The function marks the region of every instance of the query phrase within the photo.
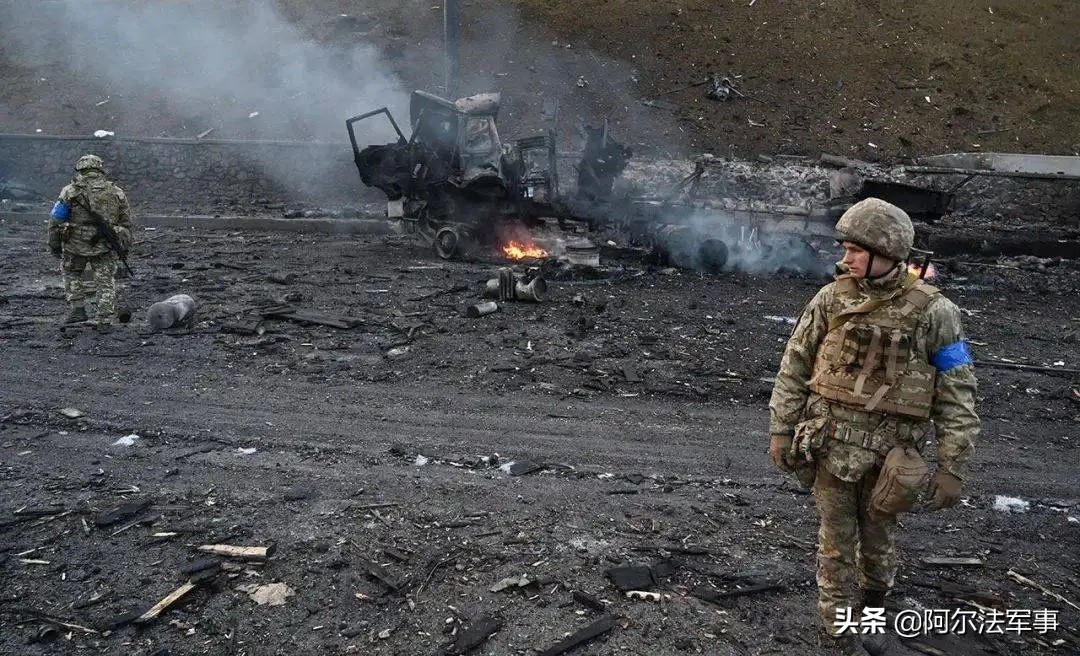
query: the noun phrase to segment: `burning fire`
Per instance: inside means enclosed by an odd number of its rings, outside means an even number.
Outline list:
[[[923,278],[928,280],[934,278],[936,275],[936,269],[932,263],[930,262]],[[915,263],[908,263],[908,270],[918,276],[922,271],[922,266]]]
[[[549,257],[547,251],[535,245],[521,242],[515,240],[509,242],[502,247],[503,254],[508,258],[512,260],[519,260],[527,258],[536,259],[541,259]]]

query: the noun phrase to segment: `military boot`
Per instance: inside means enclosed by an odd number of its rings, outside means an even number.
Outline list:
[[[74,307],[70,309],[69,313],[64,322],[68,324],[86,322],[88,318],[85,307],[80,306],[78,307]]]

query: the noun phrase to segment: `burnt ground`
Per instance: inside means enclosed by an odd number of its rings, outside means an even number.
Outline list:
[[[58,329],[64,307],[54,262],[42,253],[39,224],[29,220],[5,224],[0,305],[0,527],[0,654],[436,654],[451,632],[489,612],[505,624],[476,654],[533,654],[597,620],[602,613],[574,599],[574,590],[597,597],[617,619],[611,632],[575,654],[816,654],[813,570],[816,518],[808,494],[766,464],[768,384],[794,316],[821,282],[802,278],[709,275],[644,267],[637,259],[605,253],[609,278],[557,281],[543,304],[506,304],[502,312],[471,320],[459,314],[500,262],[441,262],[407,237],[140,229],[135,279],[124,281],[123,302],[137,309],[133,323],[105,336],[85,327]],[[971,608],[957,596],[1014,609],[1059,609],[1060,628],[1050,634],[996,637],[980,652],[969,637],[943,653],[1060,654],[1076,652],[1078,611],[1006,576],[1011,567],[1076,604],[1077,450],[1078,374],[979,366],[979,409],[985,424],[962,507],[907,516],[900,537],[902,573],[891,603],[904,608]],[[942,287],[962,307],[978,359],[1077,370],[1077,262],[1028,259],[994,261],[957,259],[942,263]],[[277,545],[269,562],[229,567],[144,626],[117,624],[184,584],[198,544]],[[142,324],[148,304],[178,291],[193,294],[204,306],[195,329],[150,334]],[[646,565],[673,559],[659,579],[662,603],[626,599],[603,574],[618,564]],[[267,319],[256,334],[237,334],[256,309],[277,303],[359,321],[349,330]],[[283,582],[296,592],[281,606],[257,605],[240,586]],[[706,603],[693,590],[731,591],[766,581],[782,588]],[[926,556],[975,556],[985,564],[971,567],[927,565]],[[1006,513],[993,509],[998,494],[1029,501],[1027,513]],[[524,574],[529,584],[491,593],[493,583]],[[107,511],[137,501],[134,514],[110,519]],[[139,435],[132,447],[113,444],[129,434]],[[77,408],[86,415],[69,420],[62,408]]]

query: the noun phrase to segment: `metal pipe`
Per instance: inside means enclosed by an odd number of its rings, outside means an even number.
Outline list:
[[[445,83],[446,97],[451,100],[455,98],[458,92],[460,68],[460,31],[461,13],[459,0],[444,0],[444,24],[445,70]]]
[[[469,306],[466,310],[466,317],[471,318],[478,318],[495,312],[499,310],[499,305],[493,301],[489,301]]]

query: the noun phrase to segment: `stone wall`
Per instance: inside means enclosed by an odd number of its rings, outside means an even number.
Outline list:
[[[32,188],[51,200],[71,178],[75,161],[84,153],[94,153],[105,159],[109,177],[124,188],[137,208],[148,212],[153,208],[240,208],[256,203],[302,202],[328,207],[378,198],[375,193],[361,184],[347,140],[340,144],[285,142],[170,139],[95,138],[0,134],[0,183],[13,183]]]

